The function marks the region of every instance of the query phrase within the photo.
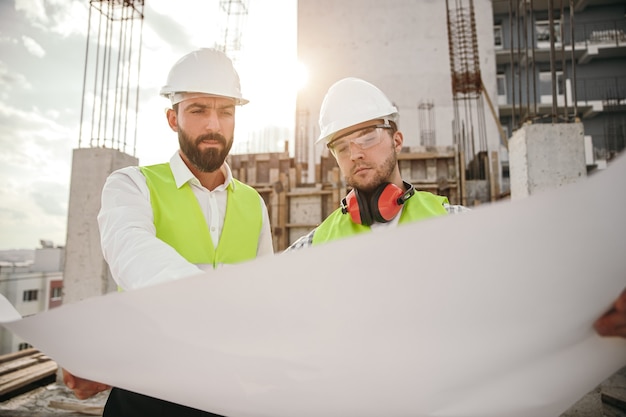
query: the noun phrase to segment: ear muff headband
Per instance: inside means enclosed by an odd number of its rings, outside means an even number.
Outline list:
[[[387,222],[393,219],[401,209],[401,205],[398,204],[398,198],[405,192],[394,184],[389,184],[384,187],[380,187],[372,196],[371,202],[372,216],[375,221],[383,223]]]
[[[341,203],[341,207],[344,214],[349,213],[353,222],[358,224],[362,224],[368,226],[376,222],[374,221],[383,223],[391,221],[398,213],[403,205],[415,192],[413,185],[403,180],[406,191],[391,183],[384,183],[375,190],[369,202],[355,189],[351,190]]]
[[[372,224],[372,220],[368,205],[357,191],[353,189],[348,194],[341,202],[342,213],[345,214],[349,213],[351,218],[354,223],[368,225]]]

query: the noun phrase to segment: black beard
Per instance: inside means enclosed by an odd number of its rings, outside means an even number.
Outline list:
[[[180,149],[190,162],[201,172],[213,172],[219,169],[223,164],[232,146],[233,138],[229,141],[222,135],[218,133],[211,133],[197,137],[194,141],[181,129],[179,129],[178,134]],[[202,152],[199,148],[199,144],[206,140],[217,141],[223,145],[223,149],[210,148]]]

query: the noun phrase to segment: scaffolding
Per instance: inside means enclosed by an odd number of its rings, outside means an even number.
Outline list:
[[[116,149],[126,153],[131,146],[133,157],[136,151],[137,121],[139,98],[139,82],[144,11],[144,0],[90,0],[84,70],[78,147],[100,147]]]
[[[243,44],[242,39],[243,31],[247,18],[249,10],[249,0],[220,0],[220,9],[225,15],[225,19],[226,23],[223,30],[223,43],[217,47],[232,59],[235,63],[239,60]]]
[[[532,28],[536,25],[535,6],[533,0],[508,0],[509,28],[509,63],[512,69],[512,123],[514,128],[520,127],[527,122],[536,122],[543,118],[538,108],[536,62],[537,40],[548,41],[549,45],[551,110],[549,116],[550,123],[575,122],[578,114],[577,101],[575,44],[574,40],[574,0],[559,0],[558,4],[552,0],[548,0],[547,4],[548,20],[543,33],[534,33]],[[568,90],[564,85],[564,80],[569,78],[566,61],[568,52],[566,51],[565,32],[565,2],[569,2],[569,35],[571,46],[569,53],[572,64],[571,72],[572,87],[571,91],[572,97],[568,99]],[[557,90],[561,90],[564,96],[563,113],[559,114],[558,107]],[[559,80],[557,74],[559,67],[563,70]],[[559,16],[555,16],[554,10],[558,10]],[[572,109],[568,106],[572,102]],[[557,58],[557,52],[561,59]]]
[[[420,144],[423,146],[436,146],[436,131],[435,126],[434,101],[421,101],[418,105],[418,114],[420,134]]]
[[[481,75],[473,0],[452,0],[453,4],[446,0],[448,34],[454,114],[453,128],[454,142],[458,147],[464,158],[466,169],[466,179],[487,179],[489,165],[487,156],[487,143],[483,96],[484,88]]]

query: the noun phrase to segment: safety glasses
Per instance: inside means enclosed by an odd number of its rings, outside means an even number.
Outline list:
[[[382,142],[383,136],[382,130],[387,129],[392,129],[391,125],[387,123],[379,124],[351,131],[329,142],[327,146],[331,153],[337,158],[349,156],[350,152],[350,144],[353,144],[362,150],[368,149],[377,145]]]

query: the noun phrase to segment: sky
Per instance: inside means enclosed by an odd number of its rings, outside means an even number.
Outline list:
[[[89,0],[0,0],[0,163],[0,250],[17,249],[33,249],[40,246],[40,239],[52,241],[56,245],[65,245],[72,151],[79,146],[79,130],[89,6]],[[296,62],[296,0],[249,0],[249,12],[243,24],[243,51],[236,65],[241,79],[243,96],[251,103],[238,109],[234,151],[243,149],[252,133],[273,125],[287,132],[293,131],[296,90],[304,75]],[[145,0],[136,152],[140,165],[167,161],[178,147],[176,135],[167,126],[163,110],[170,104],[158,94],[173,63],[188,52],[201,47],[213,47],[220,39],[225,17],[219,13],[219,0]],[[283,150],[279,143],[266,151]]]

